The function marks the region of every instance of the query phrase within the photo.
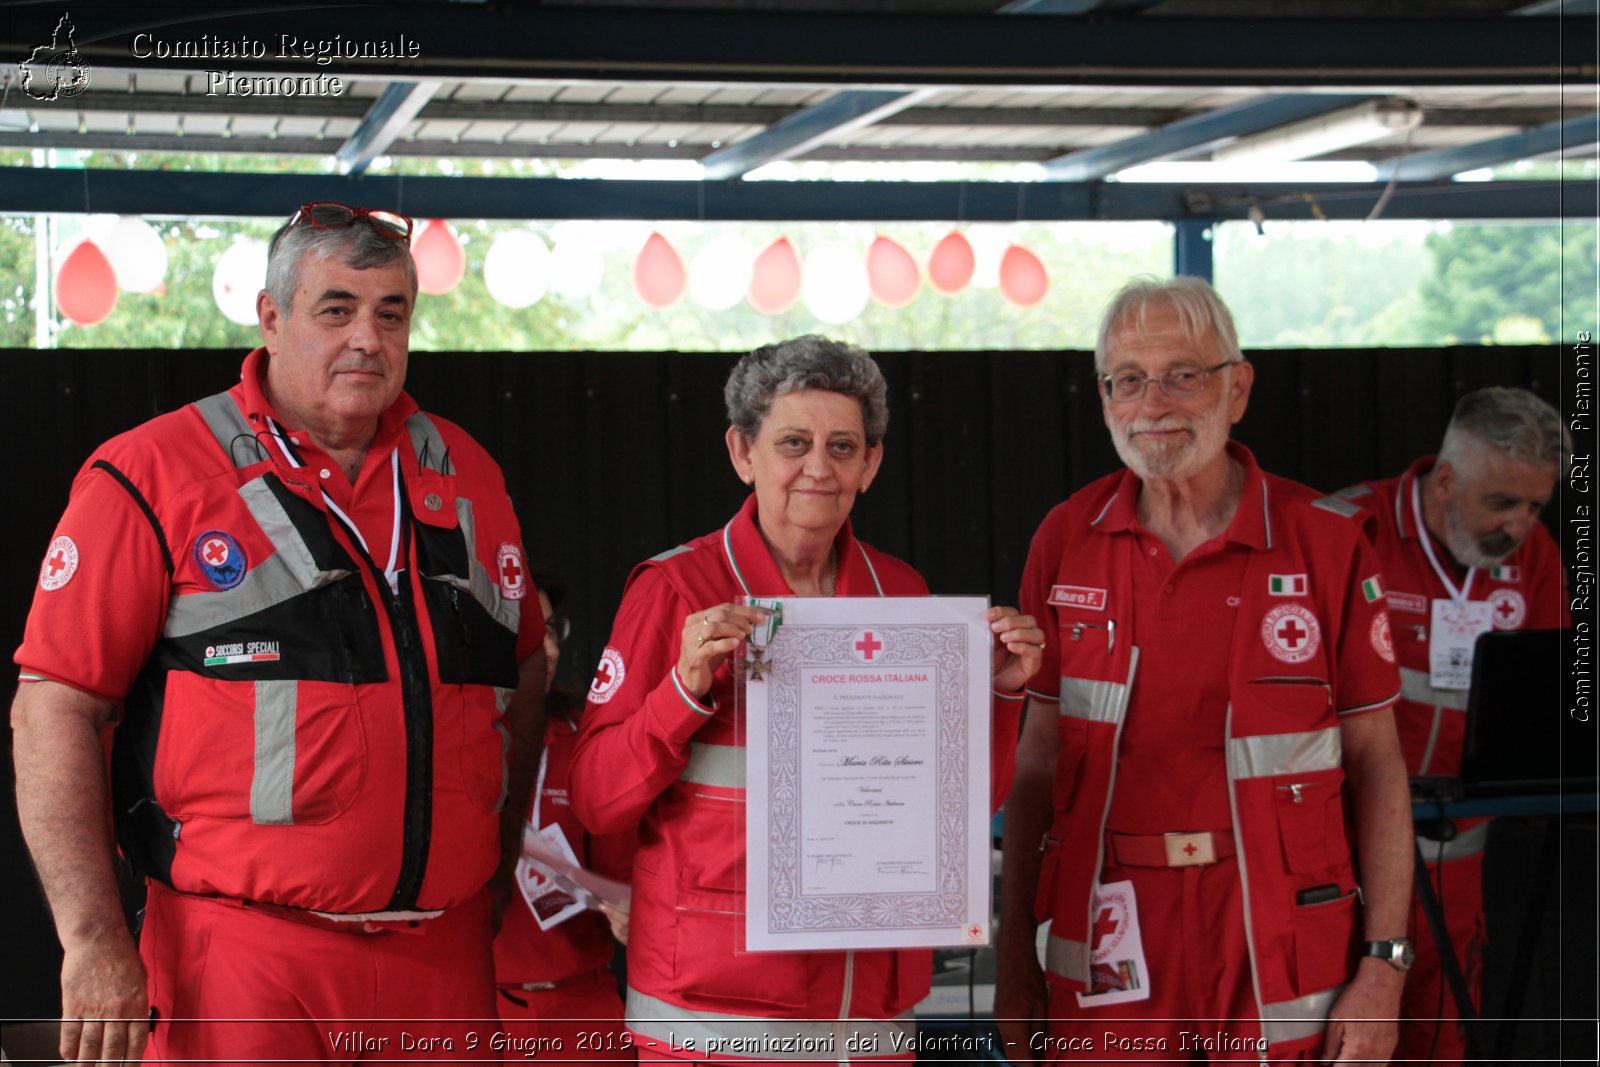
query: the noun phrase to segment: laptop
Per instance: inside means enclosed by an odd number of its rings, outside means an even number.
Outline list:
[[[1477,638],[1467,705],[1461,779],[1471,793],[1549,793],[1592,788],[1596,773],[1596,723],[1572,717],[1576,693],[1570,671],[1573,656],[1572,631],[1554,629],[1489,632]]]

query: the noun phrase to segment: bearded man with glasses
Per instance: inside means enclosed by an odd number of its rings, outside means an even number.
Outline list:
[[[1015,1062],[1213,1059],[1262,1062],[1387,1060],[1403,976],[1391,949],[1404,936],[1411,867],[1409,796],[1391,709],[1400,689],[1374,553],[1359,508],[1261,471],[1250,452],[1227,438],[1246,408],[1253,379],[1226,307],[1205,281],[1135,281],[1116,296],[1103,319],[1095,358],[1105,420],[1125,469],[1088,485],[1050,513],[1033,539],[1019,602],[1050,634],[1042,667],[1030,683],[1014,784],[1004,808],[1004,854],[996,1014],[1007,1056]],[[1034,945],[1041,920],[1050,921],[1041,964]],[[1354,841],[1347,841],[1345,803],[1353,805]]]
[[[510,895],[522,814],[537,758],[544,686],[543,620],[525,568],[519,528],[496,463],[461,428],[422,412],[403,390],[417,284],[405,216],[335,204],[306,204],[273,238],[258,313],[264,345],[246,357],[238,386],[157,418],[102,445],[82,467],[43,564],[18,661],[22,680],[12,711],[19,815],[64,948],[62,1054],[65,1059],[350,1062],[362,1057],[462,1058],[495,1016],[491,929]],[[122,917],[116,851],[149,888],[137,946]],[[109,784],[101,737],[111,737]]]

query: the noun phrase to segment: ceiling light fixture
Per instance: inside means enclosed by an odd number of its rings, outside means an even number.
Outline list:
[[[1221,163],[1283,162],[1312,159],[1330,152],[1367,143],[1414,129],[1422,122],[1422,107],[1412,100],[1401,97],[1370,101],[1320,116],[1240,138],[1213,151],[1211,160]]]

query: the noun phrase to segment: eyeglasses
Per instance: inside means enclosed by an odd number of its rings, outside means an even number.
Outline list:
[[[545,622],[547,629],[547,634],[554,636],[558,644],[563,643],[570,637],[571,629],[571,621],[568,617],[557,615],[546,617]]]
[[[303,224],[319,229],[336,229],[347,228],[365,220],[374,232],[384,237],[409,242],[413,227],[412,219],[399,213],[380,209],[365,209],[332,202],[316,202],[302,205],[290,222],[289,228]]]
[[[1203,391],[1211,375],[1226,368],[1243,362],[1243,359],[1232,359],[1207,368],[1178,368],[1155,376],[1132,372],[1098,376],[1105,396],[1115,402],[1130,402],[1142,399],[1150,382],[1158,382],[1165,397],[1191,397]]]

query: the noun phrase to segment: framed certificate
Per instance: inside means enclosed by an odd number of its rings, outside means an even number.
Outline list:
[[[774,625],[758,631],[744,655],[743,697],[747,774],[746,948],[751,951],[980,945],[989,939],[991,907],[990,755],[991,639],[983,597],[795,598],[752,601],[772,608]]]

